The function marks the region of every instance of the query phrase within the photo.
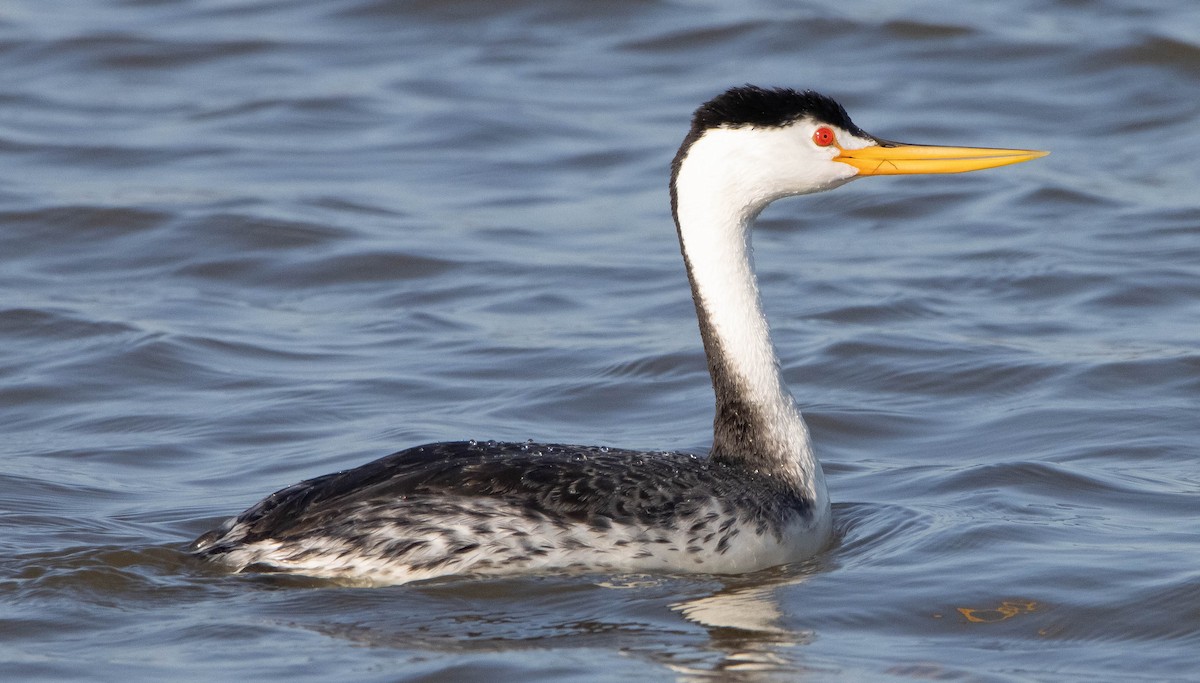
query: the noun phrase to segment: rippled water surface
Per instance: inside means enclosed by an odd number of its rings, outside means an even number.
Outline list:
[[[1200,134],[1200,6],[1189,0],[843,2],[232,0],[11,0],[0,6],[0,663],[4,680],[696,680],[1193,680],[1200,643]],[[815,88],[840,99],[866,130],[896,140],[1051,149],[1047,159],[969,176],[871,179],[769,208],[755,232],[757,264],[785,373],[812,426],[834,498],[838,545],[812,562],[740,577],[580,576],[443,580],[382,589],[343,588],[300,578],[225,575],[195,563],[181,551],[187,541],[278,487],[426,441],[468,438],[553,441],[703,452],[711,438],[712,396],[666,197],[667,168],[694,106],[728,86],[747,82]]]

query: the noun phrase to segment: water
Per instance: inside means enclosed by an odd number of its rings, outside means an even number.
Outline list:
[[[505,2],[10,0],[0,7],[0,593],[0,668],[6,680],[697,680],[1189,680],[1200,648],[1200,420],[1200,201],[1200,100],[1200,10],[1190,1],[934,2]],[[1052,149],[1045,160],[967,176],[865,180],[828,194],[782,202],[766,212],[756,233],[757,263],[786,375],[811,424],[834,497],[838,546],[810,563],[739,577],[575,576],[447,580],[383,589],[345,589],[305,579],[221,575],[182,554],[185,542],[278,487],[423,442],[473,437],[703,451],[711,436],[711,394],[667,204],[666,169],[695,105],[733,83],[813,87],[839,98],[867,131],[905,141]]]

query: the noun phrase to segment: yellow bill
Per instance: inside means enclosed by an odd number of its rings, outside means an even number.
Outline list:
[[[881,141],[879,145],[853,150],[841,149],[839,154],[833,160],[853,166],[859,170],[859,175],[938,174],[968,172],[1019,163],[1042,157],[1050,152],[1031,150],[912,145]]]

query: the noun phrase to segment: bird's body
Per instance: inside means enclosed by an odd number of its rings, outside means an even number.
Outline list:
[[[751,263],[750,226],[757,214],[776,198],[831,189],[862,175],[959,172],[1019,162],[1043,155],[1028,151],[906,146],[873,138],[854,125],[839,104],[814,92],[734,88],[699,108],[672,166],[671,201],[716,398],[713,445],[708,456],[527,443],[453,442],[414,447],[361,466],[284,488],[192,543],[192,552],[236,570],[284,571],[359,583],[392,584],[450,574],[496,574],[555,570],[742,573],[812,557],[830,542],[832,522],[824,478],[801,413],[780,375]]]
[[[694,455],[527,443],[453,442],[416,447],[351,470],[306,481],[273,494],[224,529],[212,532],[205,553],[238,567],[290,571],[353,582],[394,583],[457,573],[495,574],[558,569],[621,572],[699,571],[709,573],[739,573],[815,554],[827,536],[828,515],[818,515],[810,501],[767,477]],[[807,546],[798,546],[793,539],[809,539]]]

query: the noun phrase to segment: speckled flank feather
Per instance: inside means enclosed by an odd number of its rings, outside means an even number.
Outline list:
[[[433,444],[406,450],[351,470],[320,477],[283,489],[195,542],[191,550],[236,570],[283,571],[367,583],[396,583],[456,573],[500,574],[550,569],[732,573],[756,570],[809,556],[820,548],[796,540],[810,538],[814,520],[810,503],[770,478],[689,454],[640,452],[589,447],[532,444],[458,442]]]

